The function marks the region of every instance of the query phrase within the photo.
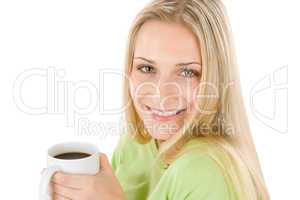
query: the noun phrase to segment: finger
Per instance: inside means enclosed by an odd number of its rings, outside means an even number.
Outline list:
[[[52,194],[53,200],[73,200],[67,197],[65,197],[61,195],[54,193]]]
[[[89,175],[85,175],[71,174],[60,172],[56,172],[52,178],[52,182],[63,186],[68,187],[75,189],[82,189],[89,184]]]
[[[103,153],[99,153],[100,155],[100,173],[101,171],[101,170],[108,171],[113,171],[113,170],[109,162],[109,160],[107,156]]]
[[[75,197],[78,197],[80,190],[67,187],[65,187],[55,183],[50,184],[52,185],[52,191],[57,194],[68,198],[71,199],[75,199]]]

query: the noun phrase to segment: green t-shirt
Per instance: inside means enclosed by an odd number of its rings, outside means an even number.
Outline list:
[[[203,142],[199,139],[191,139],[184,145],[184,149],[191,150],[176,159],[171,165],[167,167],[160,162],[153,165],[155,157],[158,151],[154,139],[146,144],[139,144],[127,134],[122,134],[112,157],[112,167],[125,193],[128,200],[216,200],[237,200],[236,195],[229,179],[224,172],[210,155],[215,152],[217,155],[218,151],[213,146]],[[205,147],[209,150],[210,154],[193,151],[194,147]]]

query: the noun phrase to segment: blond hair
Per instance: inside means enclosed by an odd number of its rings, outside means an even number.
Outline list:
[[[128,39],[125,63],[125,73],[127,76],[124,80],[124,101],[126,122],[129,126],[129,132],[135,140],[141,143],[147,143],[151,138],[138,115],[134,107],[130,93],[128,77],[132,68],[135,42],[138,32],[144,23],[151,19],[167,22],[174,22],[183,24],[193,32],[198,40],[201,53],[202,69],[201,83],[211,83],[202,85],[199,91],[199,95],[205,96],[213,93],[217,93],[217,98],[204,98],[198,102],[198,107],[202,112],[199,113],[181,129],[179,133],[164,143],[159,150],[158,156],[165,162],[172,162],[175,158],[180,149],[186,141],[193,137],[200,137],[207,142],[217,146],[220,151],[226,153],[232,162],[224,162],[224,159],[216,157],[214,159],[222,164],[227,172],[233,183],[239,199],[248,200],[269,199],[268,193],[263,178],[259,162],[252,139],[247,117],[241,94],[239,75],[236,61],[234,43],[228,16],[224,4],[219,0],[156,0],[151,2],[143,9],[138,14],[134,21],[130,30]],[[219,125],[214,127],[213,131],[206,134],[196,128],[206,125],[213,125],[215,124]],[[211,85],[217,86],[214,91]]]

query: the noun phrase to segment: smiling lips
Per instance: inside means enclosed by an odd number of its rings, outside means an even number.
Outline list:
[[[152,118],[157,121],[161,122],[170,121],[175,119],[186,110],[186,108],[182,109],[174,110],[163,111],[158,109],[152,108],[146,105],[145,105],[148,111],[152,112],[151,113]]]

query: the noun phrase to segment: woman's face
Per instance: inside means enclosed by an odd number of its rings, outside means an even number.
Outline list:
[[[173,135],[177,133],[179,129],[183,126],[186,120],[190,119],[196,110],[196,92],[197,94],[201,73],[201,60],[200,51],[196,37],[189,29],[178,23],[169,23],[156,20],[150,20],[142,26],[137,36],[134,54],[133,67],[130,74],[130,90],[134,105],[137,112],[151,136],[159,140],[166,140]]]

